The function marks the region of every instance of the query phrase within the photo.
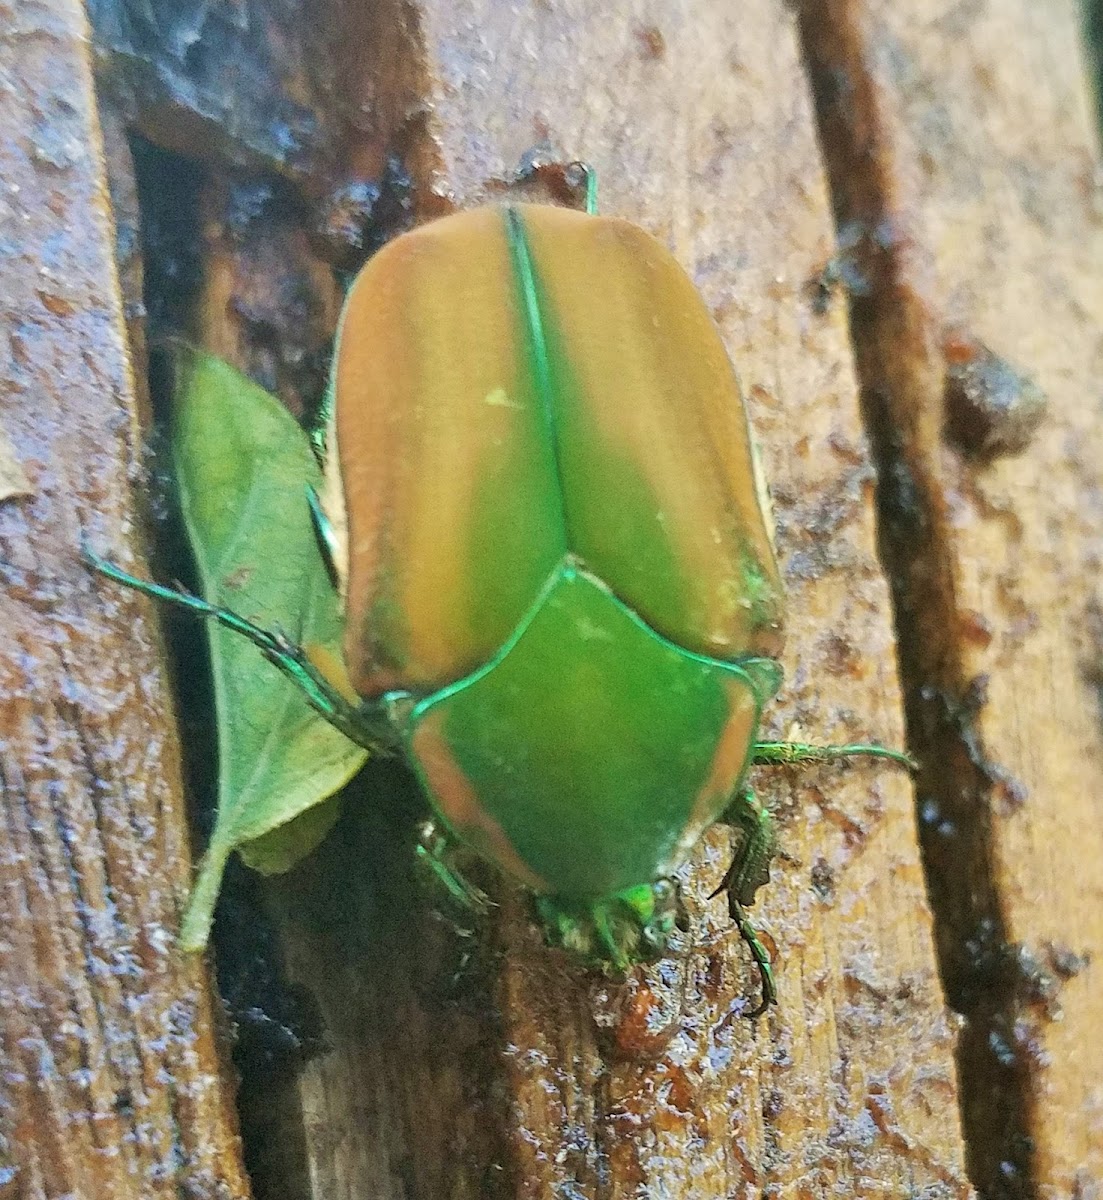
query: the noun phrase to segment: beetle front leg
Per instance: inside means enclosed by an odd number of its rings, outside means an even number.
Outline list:
[[[758,765],[783,765],[827,762],[852,757],[874,757],[894,761],[913,771],[919,769],[916,761],[907,753],[872,744],[821,745],[801,742],[782,741],[756,743],[753,749],[753,764]]]
[[[736,798],[722,816],[722,822],[735,826],[741,831],[743,838],[721,883],[713,894],[726,893],[730,915],[759,968],[762,992],[761,1002],[752,1010],[742,1015],[752,1019],[761,1016],[777,999],[776,987],[769,956],[744,908],[753,904],[758,889],[769,881],[769,867],[776,850],[776,834],[772,816],[748,789]]]
[[[105,577],[155,599],[175,605],[202,617],[213,619],[224,627],[243,636],[257,647],[263,657],[295,684],[315,711],[352,742],[375,753],[392,754],[396,752],[395,737],[382,708],[352,702],[337,683],[318,666],[306,649],[293,643],[280,633],[267,630],[233,612],[182,590],[168,588],[132,575],[97,554],[85,542],[81,547],[81,556],[86,564]]]

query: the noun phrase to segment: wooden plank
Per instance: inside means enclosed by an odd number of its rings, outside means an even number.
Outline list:
[[[146,603],[95,583],[76,555],[81,535],[134,566],[136,518],[130,487],[143,473],[92,82],[87,26],[76,0],[51,0],[41,4],[0,3],[0,71],[4,139],[0,143],[0,327],[6,352],[0,360],[0,423],[31,488],[0,501],[0,802],[5,829],[0,867],[0,1054],[0,1193],[20,1200],[247,1196],[231,1095],[219,1065],[211,1000],[203,961],[178,957],[172,939],[191,873],[171,701],[160,670],[161,646]]]
[[[885,458],[884,527],[896,574],[910,718],[924,760],[925,837],[947,994],[967,1019],[961,1052],[965,1123],[974,1180],[987,1196],[1085,1197],[1103,1188],[1103,988],[1103,831],[1098,796],[1103,744],[1099,707],[1101,511],[1099,389],[1103,295],[1097,141],[1077,3],[1012,0],[996,5],[876,0],[804,5],[805,41],[820,100],[825,144],[841,225],[853,231],[859,269],[870,287],[853,301],[861,376]],[[960,357],[963,329],[1032,377],[1048,396],[1049,416],[1023,454],[991,461],[943,441],[943,330],[958,327],[951,348]]]
[[[719,902],[706,899],[725,869],[730,841],[715,830],[682,878],[692,926],[675,956],[620,983],[589,975],[543,947],[515,892],[498,884],[501,917],[473,939],[458,940],[417,897],[405,865],[409,842],[391,830],[384,809],[410,810],[395,779],[377,778],[318,857],[274,890],[290,977],[317,998],[330,1048],[268,1102],[283,1113],[264,1142],[271,1155],[259,1168],[272,1195],[369,1196],[792,1197],[967,1197],[953,1061],[954,1028],[940,996],[907,779],[895,772],[857,766],[760,779],[781,818],[784,855],[758,914],[778,948],[781,1006],[757,1026],[738,1017],[756,982]],[[392,52],[382,77],[364,69],[361,95],[377,99],[375,136],[404,144],[423,212],[477,202],[543,137],[599,168],[603,209],[633,218],[666,240],[697,280],[717,316],[745,383],[775,492],[780,552],[793,602],[787,688],[769,718],[772,734],[798,722],[806,733],[834,741],[865,734],[898,743],[902,737],[887,589],[874,556],[871,462],[859,421],[844,304],[820,309],[808,286],[833,254],[831,219],[793,18],[781,0],[727,7],[700,0],[636,0],[611,22],[606,4],[516,6],[484,0],[423,0],[391,16],[382,5],[376,43]]]

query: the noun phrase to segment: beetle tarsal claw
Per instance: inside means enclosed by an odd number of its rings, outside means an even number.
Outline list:
[[[777,1004],[777,993],[770,956],[738,900],[728,892],[729,912],[743,941],[747,946],[758,967],[761,981],[761,999],[756,1007],[741,1014],[748,1019],[756,1019],[765,1013],[770,1006]]]

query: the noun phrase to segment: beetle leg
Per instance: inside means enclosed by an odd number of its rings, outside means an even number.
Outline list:
[[[770,1006],[777,1004],[777,992],[770,958],[753,925],[747,917],[742,907],[735,898],[733,893],[728,892],[729,912],[744,942],[748,947],[758,966],[761,980],[761,998],[759,1004],[750,1010],[741,1014],[748,1019],[755,1019],[763,1015]]]
[[[629,965],[629,960],[614,934],[607,904],[599,902],[593,905],[591,911],[594,927],[600,943],[606,952],[615,970],[619,972],[626,971]]]
[[[425,821],[420,828],[416,851],[419,858],[460,905],[471,911],[484,912],[495,906],[484,891],[469,881],[455,863],[455,843],[446,833],[442,832],[433,821]]]
[[[720,818],[725,823],[738,828],[742,834],[742,841],[724,878],[714,895],[722,891],[734,896],[741,905],[750,906],[755,902],[757,890],[769,882],[769,867],[776,850],[776,841],[773,817],[749,789],[740,794]]]
[[[821,745],[798,742],[756,742],[753,751],[754,765],[780,765],[827,762],[845,758],[862,756],[886,759],[899,763],[914,771],[918,769],[916,761],[907,753],[871,744]]]
[[[352,703],[314,664],[304,649],[277,632],[267,630],[227,609],[219,607],[187,592],[162,586],[129,574],[94,552],[87,543],[82,543],[81,555],[85,563],[104,576],[153,598],[176,605],[201,616],[213,619],[224,627],[245,637],[257,647],[262,656],[299,687],[309,704],[326,720],[354,743],[377,753],[393,753],[394,736],[383,714],[368,706]]]
[[[340,578],[336,563],[339,552],[338,540],[332,523],[323,508],[316,488],[309,484],[305,490],[313,526],[331,582],[336,590],[340,585]]]
[[[763,1014],[769,1006],[776,1003],[776,987],[769,956],[743,907],[753,904],[758,888],[769,882],[769,866],[775,852],[776,844],[773,817],[748,789],[736,798],[723,815],[722,820],[741,829],[743,839],[724,878],[713,894],[726,893],[730,915],[759,968],[762,991],[761,1001],[755,1009],[742,1015],[753,1019]]]
[[[327,437],[334,411],[335,399],[335,390],[332,379],[324,394],[308,430],[309,441],[319,466],[325,468],[327,454]]]

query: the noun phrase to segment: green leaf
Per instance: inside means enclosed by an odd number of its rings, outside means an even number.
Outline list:
[[[195,557],[204,598],[303,645],[321,645],[341,659],[341,620],[338,601],[320,553],[307,504],[306,486],[320,486],[320,473],[304,432],[275,399],[223,362],[190,349],[177,357],[172,452],[183,518]],[[335,803],[316,809],[348,781],[368,756],[311,709],[295,685],[264,659],[248,640],[210,621],[207,625],[215,697],[219,761],[218,807],[215,825],[182,925],[181,945],[190,951],[205,946],[225,864],[236,848],[250,864],[265,872],[288,870],[320,841],[336,818]]]
[[[238,847],[238,854],[249,868],[265,875],[280,874],[290,869],[320,844],[332,829],[340,815],[341,808],[338,796],[332,796],[303,812],[288,822],[255,839]]]

